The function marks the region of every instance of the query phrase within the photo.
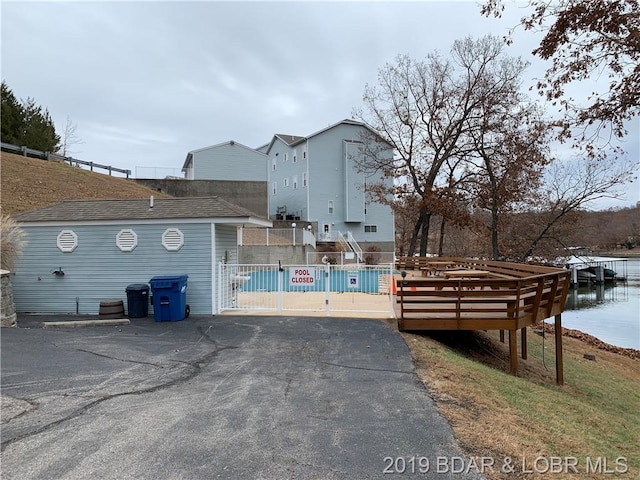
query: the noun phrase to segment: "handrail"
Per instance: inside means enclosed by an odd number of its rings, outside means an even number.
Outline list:
[[[363,251],[362,249],[357,242],[350,231],[348,231],[347,234],[347,241],[350,247],[354,252],[357,256],[360,262],[364,261],[363,260]]]
[[[126,174],[127,179],[131,174],[131,170],[127,169],[122,169],[114,167],[81,160],[68,156],[63,156],[53,153],[32,149],[25,146],[17,146],[9,143],[1,142],[1,149],[10,151],[19,152],[26,157],[30,155],[47,161],[52,160],[67,162],[71,165],[74,163],[89,166],[92,172],[94,168],[98,168],[108,170],[110,176],[114,171]]]
[[[352,251],[352,250],[342,232],[338,231],[336,236],[338,241],[345,252],[346,251]]]

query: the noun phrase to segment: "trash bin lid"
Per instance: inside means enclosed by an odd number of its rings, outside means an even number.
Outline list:
[[[148,284],[139,283],[137,284],[131,284],[126,287],[126,291],[140,291],[149,290],[149,288]]]
[[[151,283],[156,282],[186,282],[188,278],[188,275],[184,274],[179,274],[181,275],[161,275],[152,277],[149,282]]]

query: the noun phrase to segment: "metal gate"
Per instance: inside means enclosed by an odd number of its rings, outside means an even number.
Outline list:
[[[393,264],[377,265],[355,265],[341,266],[328,264],[314,265],[244,264],[228,264],[220,263],[218,270],[218,311],[260,311],[277,313],[297,311],[304,312],[322,312],[330,316],[332,312],[352,312],[386,314],[392,316],[394,287],[393,272]]]

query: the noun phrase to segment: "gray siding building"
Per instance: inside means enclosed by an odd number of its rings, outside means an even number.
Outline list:
[[[187,155],[182,169],[186,179],[234,181],[267,181],[266,158],[265,154],[231,140],[227,142],[191,151]]]
[[[368,185],[383,183],[390,185],[393,180],[376,172],[364,174],[361,167],[366,155],[375,155],[384,159],[391,159],[394,153],[390,145],[374,140],[379,137],[366,124],[346,119],[307,136],[276,134],[269,142],[253,150],[234,142],[230,142],[189,152],[184,164],[185,178],[197,180],[222,180],[267,181],[268,200],[266,204],[269,218],[276,220],[302,221],[317,224],[316,236],[319,242],[334,242],[340,237],[350,233],[363,249],[373,244],[383,251],[391,252],[395,250],[394,216],[390,207],[378,202],[367,189]]]
[[[97,314],[101,300],[123,299],[126,305],[125,286],[135,283],[148,283],[153,276],[188,274],[187,302],[193,314],[217,314],[220,307],[216,282],[219,262],[237,263],[237,228],[242,225],[270,227],[271,222],[218,197],[145,200],[102,200],[65,202],[15,216],[16,220],[26,233],[27,244],[16,266],[13,282],[16,311],[28,313],[64,313]]]
[[[364,144],[376,135],[363,123],[349,120],[344,120],[305,137],[276,134],[268,145],[259,148],[268,155],[269,207],[270,218],[300,219],[304,221],[317,222],[318,228],[317,236],[319,241],[333,241],[338,232],[345,234],[349,232],[364,249],[369,244],[374,244],[386,251],[394,251],[394,216],[390,207],[377,202],[367,190],[367,185],[382,182],[388,184],[393,180],[384,178],[378,173],[364,174],[359,166],[363,162],[365,153],[374,151],[385,158],[392,158],[393,152],[390,146],[379,143],[375,148]]]

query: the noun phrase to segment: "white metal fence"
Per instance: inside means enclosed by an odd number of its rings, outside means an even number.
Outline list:
[[[317,264],[313,265],[243,264],[228,264],[220,263],[218,271],[218,311],[260,311],[278,313],[295,311],[306,312],[322,312],[330,316],[332,312],[349,312],[372,313],[393,315],[393,264],[379,265],[345,265]]]

